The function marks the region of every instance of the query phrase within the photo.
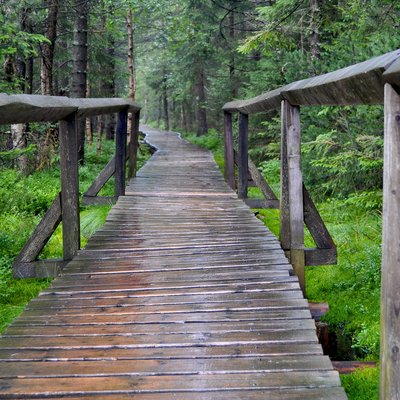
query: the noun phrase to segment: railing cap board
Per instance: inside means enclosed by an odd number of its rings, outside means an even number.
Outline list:
[[[126,109],[132,112],[136,112],[141,109],[137,104],[129,100],[117,98],[75,99],[57,96],[29,95],[14,95],[0,94],[0,124],[22,123],[35,122],[50,122],[62,120],[72,113],[77,112],[79,117],[84,117],[117,112]]]
[[[314,106],[319,105],[343,105],[376,104],[383,103],[383,86],[385,79],[389,79],[393,82],[400,82],[400,49],[399,49],[363,62],[322,75],[307,79],[294,82],[285,86],[273,90],[251,99],[235,101],[227,103],[223,106],[224,111],[231,112],[256,113],[280,108],[281,101],[285,99],[294,105]]]
[[[389,83],[396,85],[400,87],[400,58],[399,58],[391,64],[386,70],[383,75],[384,80]]]

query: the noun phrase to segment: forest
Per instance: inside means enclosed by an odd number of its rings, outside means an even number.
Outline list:
[[[400,48],[400,2],[392,0],[20,0],[2,0],[0,4],[0,92],[10,94],[37,94],[76,97],[128,97],[142,105],[141,124],[182,132],[187,139],[212,150],[219,165],[223,163],[223,106],[227,101],[252,97],[294,81],[332,71]],[[329,303],[330,310],[325,318],[335,342],[333,357],[340,360],[379,360],[379,320],[383,146],[383,106],[304,108],[302,114],[302,162],[304,179],[338,247],[338,266],[308,267],[307,272],[307,291],[309,300]],[[20,311],[28,300],[48,284],[48,280],[17,281],[11,277],[11,264],[58,190],[59,182],[59,165],[57,124],[37,124],[0,126],[0,324],[2,331]],[[279,167],[280,121],[278,113],[257,114],[250,118],[250,155],[275,191],[279,194]],[[81,192],[111,156],[116,121],[112,118],[80,121]],[[371,368],[342,378],[350,399],[377,398],[378,368]],[[104,220],[109,207],[81,208],[84,241]],[[258,210],[257,214],[274,233],[279,234],[279,216],[276,210]],[[43,251],[46,256],[59,256],[61,243],[59,231]],[[149,155],[144,149],[140,155],[142,164]]]

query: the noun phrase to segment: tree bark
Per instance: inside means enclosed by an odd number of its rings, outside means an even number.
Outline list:
[[[321,57],[320,41],[319,26],[320,15],[319,0],[310,0],[310,5],[311,17],[310,28],[311,32],[310,39],[310,45],[311,55],[313,59],[320,59]]]
[[[167,89],[167,85],[166,78],[164,77],[162,85],[162,95],[163,109],[164,129],[164,130],[169,131],[170,127],[169,118],[168,96]]]
[[[201,136],[207,134],[208,130],[206,105],[205,82],[203,61],[198,61],[195,65],[195,90],[197,105],[196,115],[197,117],[197,136]]]
[[[59,5],[59,0],[47,0],[48,10],[48,14],[46,24],[46,31],[45,36],[51,43],[43,43],[41,46],[41,91],[43,95],[54,95],[53,88],[53,72],[54,56],[55,44],[57,36],[57,21]]]
[[[229,68],[230,79],[231,85],[231,95],[233,99],[237,98],[238,96],[238,86],[236,76],[236,68],[235,49],[234,51],[235,46],[233,46],[235,38],[235,14],[234,10],[232,10],[229,15],[229,36],[231,40],[232,45],[230,46],[232,47]]]
[[[73,60],[72,83],[72,88],[71,97],[76,98],[84,98],[86,95],[87,73],[88,55],[87,48],[88,14],[88,2],[84,0],[75,0],[74,5],[76,16],[75,16],[73,36]],[[85,127],[85,121],[81,119],[78,123],[78,159],[81,166],[84,162]]]
[[[132,11],[130,7],[127,14],[127,22],[128,44],[128,62],[129,84],[129,99],[133,101],[135,100],[136,86],[136,81],[135,58],[134,33]],[[129,138],[133,130],[133,114],[129,112],[128,119],[128,136]]]

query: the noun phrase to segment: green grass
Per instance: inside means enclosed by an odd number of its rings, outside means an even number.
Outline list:
[[[51,279],[13,279],[12,274],[12,263],[60,189],[60,173],[58,164],[55,160],[51,168],[35,172],[29,176],[25,176],[13,169],[0,169],[0,317],[0,333],[19,315],[28,301],[49,285]],[[114,142],[103,141],[102,153],[99,157],[94,146],[86,149],[85,165],[80,168],[80,193],[83,194],[88,188],[104,166],[114,154]],[[88,239],[104,222],[111,206],[91,206],[89,207],[81,207],[81,241],[82,247],[86,245]],[[54,233],[40,255],[41,259],[62,257],[62,229],[60,225]],[[150,155],[146,146],[142,146],[138,154],[138,167],[141,167]],[[106,195],[113,195],[113,179],[109,181],[99,194]]]
[[[356,372],[349,375],[342,375],[341,378],[342,385],[345,390],[349,400],[379,400],[379,368],[366,368],[362,370],[357,370]]]

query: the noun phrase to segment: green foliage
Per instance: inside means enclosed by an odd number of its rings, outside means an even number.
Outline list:
[[[365,369],[357,371],[349,375],[341,375],[341,381],[349,400],[379,400],[379,368],[365,368]]]

